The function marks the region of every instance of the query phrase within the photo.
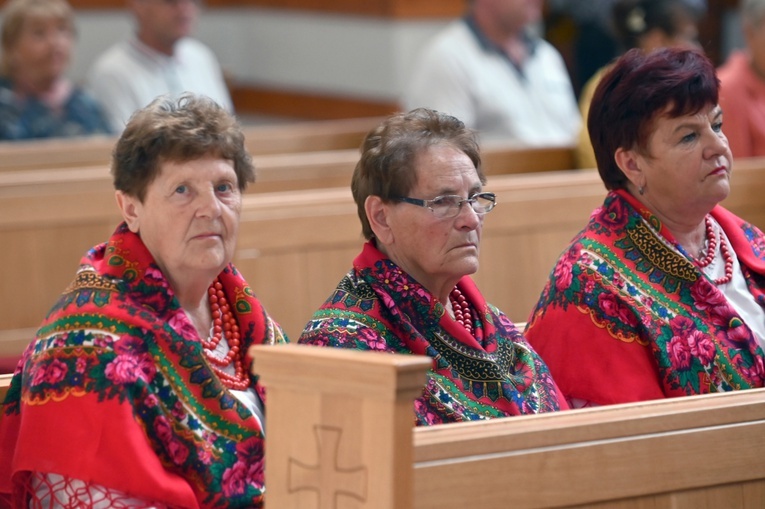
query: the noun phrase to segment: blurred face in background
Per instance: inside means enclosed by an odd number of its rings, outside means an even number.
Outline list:
[[[132,5],[139,24],[138,31],[138,36],[141,41],[158,51],[171,55],[176,42],[192,33],[198,15],[199,5],[198,0],[133,0]]]
[[[69,66],[74,39],[73,27],[67,19],[58,17],[39,15],[31,15],[24,20],[17,39],[6,49],[13,81],[23,88],[42,89],[48,88],[57,80],[63,76]]]
[[[698,29],[696,21],[690,14],[682,13],[677,13],[674,25],[674,33],[670,34],[659,28],[653,29],[640,38],[640,45],[643,50],[650,51],[664,47],[674,47],[690,49],[693,48],[700,48],[698,37]]]
[[[757,22],[749,22],[744,24],[744,34],[747,47],[749,51],[753,68],[760,78],[765,80],[765,19],[762,19]]]
[[[542,14],[543,0],[474,0],[475,8],[484,10],[498,27],[506,34],[513,34],[523,30],[528,26],[541,20]]]

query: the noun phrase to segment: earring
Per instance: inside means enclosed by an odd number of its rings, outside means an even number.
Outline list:
[[[639,186],[638,189],[639,194],[642,195],[644,194],[644,188],[643,186]]]

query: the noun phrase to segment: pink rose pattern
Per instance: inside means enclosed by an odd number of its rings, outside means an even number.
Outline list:
[[[136,236],[122,225],[108,243],[93,249],[88,255],[92,267],[107,267],[112,274],[123,270],[124,279],[101,275],[92,269],[81,272],[73,288],[61,297],[40,330],[38,339],[26,350],[20,366],[26,373],[17,397],[3,406],[5,415],[19,415],[23,401],[41,405],[52,398],[66,402],[69,392],[96,394],[99,399],[115,399],[133,406],[133,412],[165,467],[189,480],[196,492],[204,495],[204,507],[237,507],[260,508],[263,502],[263,438],[247,410],[229,393],[212,385],[199,351],[197,333],[191,334],[188,323],[162,273],[152,264],[150,256]],[[189,384],[200,384],[208,394],[202,397],[176,392],[177,381],[190,376]],[[206,415],[217,406],[225,410],[215,424],[222,432],[213,431]],[[268,329],[263,332],[270,338],[282,337],[281,332]],[[237,276],[232,266],[223,273]],[[168,356],[177,356],[178,360],[168,361]],[[171,386],[168,375],[175,381]]]
[[[691,264],[679,251],[653,233],[647,238],[644,233],[662,228],[655,218],[650,218],[650,227],[646,228],[640,212],[618,194],[611,192],[601,208],[593,213],[589,223],[561,256],[551,273],[550,279],[531,316],[543,321],[546,308],[558,307],[573,313],[586,312],[615,338],[624,341],[635,341],[652,349],[666,393],[676,395],[765,386],[762,367],[764,353],[751,333],[719,289],[695,269],[685,270]],[[765,306],[765,279],[745,269],[751,292]],[[762,233],[745,224],[742,230],[758,245],[765,245]],[[680,274],[693,274],[693,279],[683,279]],[[760,250],[760,256],[765,262],[765,250]]]
[[[523,335],[505,315],[490,306],[485,309],[478,324],[483,344],[480,349],[453,338],[441,322],[445,309],[427,290],[387,258],[382,258],[350,272],[305,328],[299,342],[317,345],[401,353],[422,352],[434,358],[434,369],[428,374],[428,386],[415,404],[415,422],[419,425],[464,421],[554,410],[558,408],[555,386],[545,364],[528,345]]]

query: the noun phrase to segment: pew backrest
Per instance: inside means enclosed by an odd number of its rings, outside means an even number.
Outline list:
[[[239,240],[234,261],[270,312],[293,340],[346,272],[363,244],[356,208],[348,187],[246,195],[243,200]],[[481,268],[474,278],[488,300],[507,313],[514,321],[526,321],[554,262],[571,237],[583,227],[593,209],[601,203],[606,192],[595,171],[573,171],[491,177],[487,190],[497,191],[499,206],[485,219],[481,250]],[[3,197],[0,185],[0,236],[2,244],[14,247],[0,251],[0,265],[19,269],[8,270],[0,290],[0,303],[6,313],[6,328],[17,329],[36,326],[70,280],[77,264],[87,249],[109,237],[120,218],[112,193],[74,182],[70,184],[81,192],[54,196],[36,195],[35,185]],[[756,225],[765,225],[765,159],[736,166],[731,194],[723,205]]]
[[[0,374],[0,404],[5,400],[5,397],[10,387],[11,380],[12,378],[12,374]]]
[[[333,501],[348,508],[385,509],[465,508],[564,508],[722,507],[738,509],[761,507],[765,490],[765,389],[644,402],[413,429],[412,403],[433,360],[415,355],[407,356],[298,345],[252,347],[253,372],[260,375],[269,395],[267,419],[266,469],[269,503],[284,509],[315,509]]]
[[[247,126],[243,127],[246,147],[253,156],[270,154],[330,151],[349,149],[357,151],[366,133],[380,122],[381,118],[376,117],[349,119],[313,121]],[[99,165],[108,166],[117,137],[112,136],[94,136],[79,138],[34,140],[7,142],[0,142],[0,172],[30,169],[44,169],[78,167]]]

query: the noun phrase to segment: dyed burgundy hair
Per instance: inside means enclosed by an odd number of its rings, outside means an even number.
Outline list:
[[[656,120],[661,114],[673,118],[697,113],[707,106],[717,104],[719,84],[713,63],[701,52],[695,49],[663,48],[647,54],[637,49],[630,50],[619,58],[598,84],[591,103],[588,119],[588,128],[600,175],[607,189],[617,189],[626,187],[627,178],[616,164],[614,157],[617,149],[636,150],[645,153]]]

